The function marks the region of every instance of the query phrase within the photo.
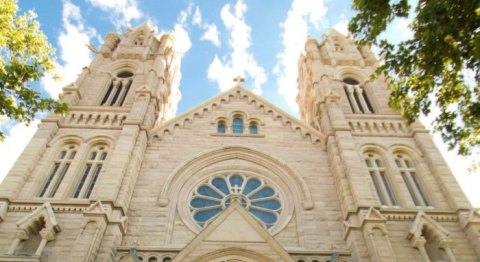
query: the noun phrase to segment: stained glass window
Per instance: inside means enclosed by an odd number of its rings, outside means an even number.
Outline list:
[[[190,210],[193,218],[198,225],[204,227],[224,210],[232,204],[232,197],[236,197],[244,208],[268,229],[272,227],[278,220],[282,210],[282,204],[280,200],[278,192],[270,185],[258,178],[241,174],[232,174],[228,175],[213,177],[199,185],[192,194],[190,202]]]
[[[222,133],[222,134],[226,133],[226,126],[224,122],[222,121],[223,122],[219,122],[217,127],[217,131],[218,133]]]
[[[89,198],[92,192],[97,180],[103,165],[104,160],[105,160],[107,155],[108,149],[105,145],[97,145],[92,149],[84,166],[80,180],[77,186],[73,195],[74,198]]]
[[[419,182],[417,179],[417,175],[415,167],[406,155],[399,153],[395,155],[395,161],[402,177],[406,183],[407,187],[412,199],[416,206],[429,206],[429,202],[421,187]]]
[[[235,134],[242,134],[243,132],[243,120],[240,118],[235,118],[233,119],[232,128],[232,132]]]
[[[252,134],[258,134],[258,131],[257,124],[253,122],[254,123],[250,123],[249,129],[249,133]]]
[[[52,167],[49,175],[38,196],[41,197],[54,197],[58,189],[70,166],[76,154],[77,150],[77,145],[70,145],[65,146],[59,154]]]

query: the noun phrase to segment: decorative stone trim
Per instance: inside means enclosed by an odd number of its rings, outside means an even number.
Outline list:
[[[248,104],[252,104],[257,109],[261,110],[265,115],[269,115],[276,121],[281,121],[282,125],[288,128],[293,132],[298,132],[302,137],[310,140],[314,144],[320,144],[323,148],[327,137],[319,131],[307,126],[303,123],[296,119],[291,117],[286,113],[277,107],[264,100],[264,99],[241,87],[235,87],[186,112],[173,119],[150,131],[150,137],[153,137],[153,141],[160,141],[164,135],[171,135],[175,133],[175,129],[179,128],[181,129],[185,127],[185,125],[193,123],[196,118],[203,118],[206,113],[214,111],[223,104],[228,104],[230,101],[246,99]]]

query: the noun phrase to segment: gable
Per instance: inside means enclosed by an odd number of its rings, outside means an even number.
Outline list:
[[[273,105],[264,99],[241,87],[237,86],[224,92],[192,109],[150,130],[149,135],[155,140],[161,140],[166,136],[174,134],[177,129],[186,129],[198,119],[206,117],[210,113],[218,111],[222,106],[237,102],[241,102],[243,110],[248,110],[260,112],[263,118],[269,118],[279,122],[283,128],[293,133],[295,133],[302,138],[311,141],[312,144],[324,145],[325,139],[324,134],[306,125],[299,120]],[[213,119],[211,124],[215,124],[215,119]]]
[[[231,255],[234,253],[239,256],[244,256],[248,257],[248,255],[259,258],[264,257],[261,261],[293,261],[289,255],[277,241],[270,235],[267,230],[247,212],[244,208],[239,205],[238,201],[234,201],[221,215],[216,218],[198,235],[175,257],[174,261],[212,261],[204,259],[211,259]],[[233,253],[227,251],[235,249]]]

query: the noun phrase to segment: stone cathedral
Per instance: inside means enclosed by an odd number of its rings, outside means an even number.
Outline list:
[[[63,89],[63,101],[70,103],[71,111],[65,116],[52,114],[42,120],[37,132],[0,186],[0,261],[68,261],[219,262],[288,261],[292,262],[417,261],[480,261],[480,213],[473,209],[433,142],[428,130],[418,122],[410,126],[387,105],[388,93],[386,79],[368,80],[378,63],[370,48],[356,46],[353,40],[333,30],[320,41],[309,38],[298,61],[298,104],[302,119],[298,120],[244,87],[239,77],[232,84],[232,88],[180,115],[174,116],[179,98],[179,57],[174,50],[174,39],[168,34],[158,37],[146,23],[126,32],[123,36],[110,32],[88,67],[84,68],[76,81]]]

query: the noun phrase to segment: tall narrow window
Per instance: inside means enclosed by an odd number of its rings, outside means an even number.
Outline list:
[[[395,156],[395,161],[398,168],[403,179],[416,206],[429,206],[429,203],[423,191],[417,178],[417,175],[415,167],[408,157],[403,154],[397,153]]]
[[[258,134],[258,130],[257,123],[255,122],[251,122],[249,126],[249,133],[252,134]]]
[[[364,90],[358,81],[352,78],[346,77],[348,78],[343,79],[344,85],[344,89],[352,111],[354,113],[372,113],[374,112],[371,105],[369,100]]]
[[[76,154],[77,150],[77,146],[70,144],[63,147],[54,161],[53,165],[50,170],[49,174],[38,196],[41,197],[54,197],[57,191],[59,186],[68,170]]]
[[[387,206],[395,206],[396,202],[387,177],[386,174],[386,170],[384,166],[383,162],[379,156],[372,152],[366,153],[365,161],[369,171],[371,178],[373,184],[381,204]]]
[[[226,125],[224,121],[219,121],[217,127],[217,133],[221,133],[222,134],[226,133]]]
[[[132,83],[133,79],[133,73],[126,71],[118,73],[116,78],[112,79],[107,91],[101,102],[101,105],[106,106],[122,106],[128,93]]]
[[[97,145],[91,150],[89,154],[82,172],[82,175],[73,195],[74,198],[89,198],[92,192],[102,168],[105,160],[107,156],[107,147],[104,145]]]
[[[232,126],[232,132],[235,134],[242,134],[244,128],[243,121],[240,117],[236,117],[233,119]]]

